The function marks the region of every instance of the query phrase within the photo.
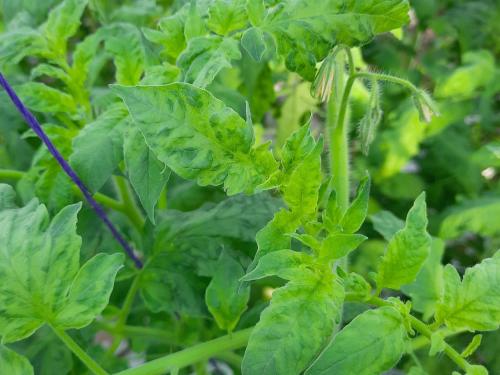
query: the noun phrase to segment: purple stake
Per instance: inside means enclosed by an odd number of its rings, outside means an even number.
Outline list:
[[[40,124],[30,111],[26,107],[0,72],[0,84],[5,90],[15,106],[25,120],[37,135],[43,142],[65,172],[77,186],[96,213],[109,229],[116,240],[122,247],[126,253],[132,260],[137,268],[142,268],[142,262],[137,257],[130,246],[111,221],[103,208],[97,203],[88,189],[51,141],[43,130]]]

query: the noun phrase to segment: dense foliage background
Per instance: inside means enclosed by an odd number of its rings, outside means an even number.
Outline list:
[[[310,119],[313,133],[318,135],[326,117],[325,105],[310,95],[311,84],[295,73],[290,73],[280,59],[253,60],[244,49],[219,51],[215,38],[207,45],[186,49],[186,39],[200,32],[188,1],[139,0],[135,1],[92,0],[85,9],[78,30],[68,31],[69,44],[49,57],[28,30],[37,28],[60,1],[2,0],[0,11],[0,68],[89,187],[109,197],[127,199],[134,194],[123,175],[133,183],[148,177],[140,174],[140,166],[125,165],[123,150],[133,150],[133,133],[122,137],[123,126],[103,122],[101,114],[120,117],[120,107],[110,113],[118,99],[108,84],[167,83],[179,80],[191,83],[206,79],[206,88],[245,118],[248,102],[258,143],[270,139],[277,150],[289,135]],[[428,124],[421,122],[408,92],[397,85],[382,85],[383,118],[367,156],[362,153],[357,126],[351,126],[353,187],[369,171],[372,181],[369,215],[386,210],[403,219],[419,193],[426,190],[430,234],[443,240],[442,263],[452,263],[460,272],[490,256],[500,247],[500,190],[498,171],[500,164],[500,3],[495,0],[413,0],[409,26],[380,35],[362,48],[354,50],[356,66],[407,78],[433,95],[442,113]],[[153,226],[155,202],[142,202],[146,211],[134,205],[109,211],[112,219],[131,242],[155,260],[141,280],[140,293],[126,322],[130,332],[114,353],[108,349],[113,343],[111,321],[116,318],[135,272],[130,262],[119,274],[103,319],[71,335],[98,360],[105,358],[108,371],[117,371],[144,359],[151,359],[224,334],[204,304],[207,284],[218,290],[231,275],[223,275],[235,260],[245,267],[249,265],[256,250],[255,235],[283,204],[272,194],[227,197],[221,187],[201,187],[172,173],[169,179],[160,169],[161,182],[154,188],[162,190]],[[14,185],[20,206],[36,197],[47,206],[51,214],[80,199],[71,182],[25,124],[3,92],[0,96],[0,181]],[[30,338],[9,346],[29,358],[37,374],[82,374],[86,371],[47,327]],[[78,232],[83,238],[81,257],[83,262],[99,251],[113,253],[121,250],[90,208],[84,207],[79,215]],[[429,356],[425,340],[413,342],[414,356],[407,355],[390,374],[417,374],[418,363],[430,374],[450,374],[456,367],[445,355]],[[368,278],[386,246],[369,218],[360,231],[369,237],[351,256],[351,269]],[[253,284],[249,306],[237,324],[236,330],[254,325],[269,300],[271,288],[283,285],[278,278]],[[472,362],[484,365],[493,374],[500,374],[500,331],[484,333],[481,346],[471,357]],[[194,367],[196,374],[238,372],[241,352],[235,352]],[[357,83],[352,94],[350,122],[359,124],[369,103],[369,87]],[[77,51],[82,66],[72,65],[69,77],[56,70],[53,60]],[[367,307],[362,304],[349,303],[343,316],[344,325]],[[464,349],[474,335],[465,333],[447,339],[459,350]],[[210,0],[197,1],[197,14],[207,18]],[[425,319],[434,307],[422,298],[418,309]],[[210,15],[208,28],[219,33],[216,16]],[[153,337],[135,327],[155,328]],[[151,218],[141,227],[142,216]],[[230,256],[220,256],[221,246]]]

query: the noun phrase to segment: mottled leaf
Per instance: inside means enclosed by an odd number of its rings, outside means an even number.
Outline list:
[[[159,159],[180,176],[187,179],[195,179],[201,186],[222,184],[230,196],[241,192],[250,193],[259,190],[259,186],[266,182],[277,169],[277,164],[267,144],[255,147],[253,143],[253,129],[235,112],[206,91],[187,84],[176,83],[162,86],[140,86],[134,87],[114,86],[114,90],[123,98],[135,122],[141,130],[148,144]]]
[[[231,60],[240,59],[241,55],[237,41],[231,38],[224,38],[217,36],[201,36],[190,40],[187,47],[177,60],[177,65],[181,68],[184,81],[190,83],[198,87],[205,88],[211,83],[222,69],[231,67]]]
[[[81,239],[76,233],[77,214],[81,206],[79,204],[66,207],[55,216],[50,223],[46,208],[33,199],[29,204],[22,208],[7,209],[0,212],[0,252],[2,259],[0,263],[0,277],[3,281],[0,285],[0,329],[3,342],[13,342],[28,337],[45,323],[64,328],[80,328],[89,324],[106,305],[113,286],[114,278],[123,261],[122,254],[107,255],[101,254],[87,262],[82,268],[78,267]],[[99,273],[99,281],[94,277]]]
[[[314,78],[316,62],[323,60],[333,47],[337,44],[355,46],[367,43],[377,34],[400,27],[408,21],[409,6],[407,1],[395,0],[380,2],[375,0],[353,1],[348,3],[337,0],[331,0],[319,2],[313,2],[306,0],[287,0],[280,3],[273,11],[268,13],[258,27],[265,33],[272,35],[275,41],[278,54],[283,57],[288,68],[299,73],[310,81]],[[254,32],[252,27],[244,33],[243,39],[246,33]],[[265,40],[261,39],[261,44],[265,44]]]
[[[4,346],[0,344],[0,369],[2,373],[8,375],[33,375],[34,373],[33,368],[28,360],[24,357]]]

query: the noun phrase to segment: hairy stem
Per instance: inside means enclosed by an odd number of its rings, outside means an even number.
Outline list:
[[[222,337],[199,344],[186,349],[146,363],[138,367],[119,372],[117,375],[160,375],[170,370],[181,368],[192,365],[209,358],[225,352],[243,347],[247,344],[252,328],[248,328]]]
[[[376,79],[374,80],[390,82],[404,87],[409,90],[413,93],[418,93],[418,88],[410,82],[404,79],[389,75],[385,74],[368,72],[359,72],[354,74],[354,77],[359,78]]]
[[[51,327],[54,332],[60,339],[72,352],[75,356],[79,358],[82,363],[91,371],[96,375],[108,375],[108,373],[95,361],[68,335],[65,331],[51,326]]]

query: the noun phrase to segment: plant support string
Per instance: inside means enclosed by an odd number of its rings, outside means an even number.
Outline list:
[[[0,85],[4,88],[14,105],[31,128],[47,147],[49,151],[57,161],[64,171],[76,185],[95,212],[108,228],[115,239],[121,246],[134,263],[137,268],[142,268],[142,262],[134,253],[131,247],[111,221],[103,208],[93,197],[91,193],[69,164],[51,141],[43,129],[38,121],[23,103],[14,90],[6,80],[2,73],[0,73]]]

